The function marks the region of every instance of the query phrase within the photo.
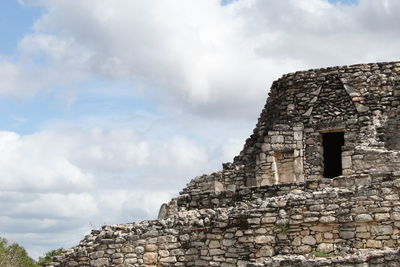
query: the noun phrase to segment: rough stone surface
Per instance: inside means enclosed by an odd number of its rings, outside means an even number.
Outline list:
[[[247,140],[242,151],[232,162],[223,164],[223,170],[194,178],[178,196],[162,206],[157,220],[107,226],[94,230],[81,241],[79,245],[54,258],[48,266],[58,267],[77,266],[315,266],[400,266],[400,197],[400,62],[390,62],[326,68],[291,73],[274,82],[253,134]],[[340,165],[339,173],[332,179],[325,172],[329,165],[324,154],[324,137],[330,133],[343,133],[344,142],[337,160]]]

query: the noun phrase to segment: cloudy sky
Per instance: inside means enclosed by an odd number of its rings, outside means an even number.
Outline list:
[[[399,60],[400,40],[400,0],[223,0],[79,0],[5,0],[0,3],[0,235],[24,246],[34,258],[51,249],[74,246],[91,229],[103,225],[155,218],[160,204],[169,200],[193,177],[216,170],[240,151],[246,137],[250,135],[266,98],[271,82],[285,73],[308,68],[370,62]]]

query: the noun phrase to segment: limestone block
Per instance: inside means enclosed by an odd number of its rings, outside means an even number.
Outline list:
[[[296,131],[295,133],[294,131],[294,136],[293,136],[295,141],[299,141],[302,140],[303,136],[303,133],[300,131]]]
[[[195,266],[209,266],[208,261],[204,260],[202,260],[196,259],[194,265]]]
[[[366,239],[371,237],[371,234],[368,232],[364,232],[366,233],[357,233],[356,236],[357,238],[361,238]]]
[[[164,258],[169,256],[170,254],[168,250],[159,250],[158,253],[160,256],[161,257],[163,257]]]
[[[262,246],[259,251],[256,252],[256,257],[270,257],[274,255],[274,251],[273,247],[265,245],[266,246]]]
[[[364,100],[366,98],[362,97],[353,97],[352,100],[354,102],[359,102]]]
[[[219,241],[217,240],[211,240],[209,244],[209,248],[220,248],[221,246]]]
[[[179,238],[180,241],[185,242],[190,240],[190,236],[187,234],[182,234],[184,235],[180,235]]]
[[[373,240],[368,240],[366,244],[366,247],[369,248],[380,248],[382,247],[382,243],[381,241]]]
[[[185,254],[185,250],[184,249],[180,249],[179,248],[171,250],[170,254],[174,256],[178,256],[183,255]]]
[[[227,247],[233,246],[236,242],[236,240],[232,239],[224,239],[222,242],[223,245]]]
[[[145,248],[145,251],[148,252],[153,252],[157,251],[158,248],[157,245],[153,244],[147,244]]]
[[[358,222],[368,222],[373,220],[372,216],[368,214],[358,214],[357,216],[356,214],[355,221]]]
[[[299,246],[297,249],[298,252],[301,253],[308,253],[312,251],[312,247],[308,245],[301,245],[303,246]]]
[[[271,149],[271,148],[270,144],[266,143],[263,143],[261,147],[261,151],[264,152],[270,151]]]
[[[255,230],[255,233],[261,235],[263,235],[267,233],[268,232],[267,229],[263,228],[259,228]]]
[[[281,135],[277,135],[275,136],[271,136],[271,143],[284,143],[284,137]]]
[[[357,102],[353,104],[356,106],[356,110],[361,113],[366,112],[369,110],[369,107],[364,105]]]
[[[393,232],[393,227],[390,225],[373,225],[375,226],[371,226],[371,233],[375,235],[391,235]]]
[[[252,242],[254,241],[254,237],[252,236],[241,236],[243,237],[239,237],[238,240],[239,242],[248,243]]]
[[[134,253],[140,254],[144,253],[145,250],[144,247],[140,246],[136,246],[138,247],[135,247],[134,251],[136,252]]]
[[[323,236],[325,239],[333,239],[333,234],[331,233],[324,233]]]
[[[344,239],[351,239],[355,236],[355,232],[351,231],[341,231],[340,233],[339,231],[339,236]]]
[[[302,239],[299,237],[295,237],[292,242],[292,245],[295,246],[300,246],[302,243]]]
[[[306,236],[302,238],[302,243],[308,245],[315,245],[316,243],[316,239],[312,236]]]
[[[329,223],[337,221],[335,220],[337,219],[333,216],[322,216],[319,221],[323,223]]]
[[[210,256],[221,255],[225,254],[225,251],[221,249],[211,249],[210,248],[209,253]]]
[[[131,246],[126,246],[122,248],[122,252],[125,253],[132,253],[134,250],[135,249]]]
[[[278,219],[275,217],[263,217],[261,221],[263,223],[273,223]]]
[[[274,157],[272,156],[267,156],[266,159],[266,161],[272,163],[270,162],[274,162]]]
[[[345,169],[350,169],[352,166],[352,161],[351,156],[343,156],[342,159],[342,168]]]
[[[115,259],[119,258],[123,258],[123,254],[121,253],[114,253],[113,255],[112,253],[112,258]]]
[[[386,221],[390,219],[390,214],[388,213],[379,213],[375,214],[375,220],[380,221]]]
[[[232,192],[236,191],[236,185],[232,184],[228,185],[227,186],[227,191],[231,191]]]
[[[158,237],[157,241],[159,242],[157,243],[172,243],[177,242],[177,237],[173,235],[165,235],[167,236],[162,236]]]
[[[255,242],[259,244],[263,244],[267,243],[272,244],[270,243],[275,243],[275,237],[273,236],[267,236],[261,235],[263,236],[256,236],[255,238]]]
[[[133,264],[137,263],[138,259],[137,261],[137,258],[127,258],[126,260],[125,258],[125,263],[128,264]]]
[[[334,249],[334,245],[330,243],[322,243],[318,245],[317,250],[318,251],[328,253],[332,252]]]
[[[247,223],[252,224],[260,224],[260,218],[250,218],[246,220],[249,222]]]
[[[319,221],[319,217],[308,217],[304,219],[304,222],[314,222]]]
[[[400,221],[400,212],[393,212],[391,215],[392,220],[399,221]]]
[[[118,259],[113,259],[112,262],[114,264],[121,264],[125,261],[124,260],[123,258],[116,258]]]
[[[214,183],[214,191],[216,192],[220,192],[224,191],[224,187],[223,183],[216,181]]]
[[[107,258],[101,258],[99,259],[90,261],[91,265],[92,266],[94,267],[109,266],[109,259]]]
[[[235,236],[238,237],[240,237],[244,235],[243,231],[239,230],[235,232]]]
[[[322,243],[324,241],[323,236],[323,234],[321,233],[316,233],[315,236],[317,243]]]
[[[368,230],[367,226],[360,226],[356,227],[356,232],[367,232]]]
[[[390,194],[392,195],[388,195],[384,197],[386,201],[387,200],[391,201],[395,200],[399,200],[399,195],[395,194]]]
[[[291,111],[295,110],[295,105],[293,104],[289,104],[287,107],[287,111]]]
[[[145,264],[156,264],[157,262],[157,258],[158,254],[155,252],[145,252],[143,256],[143,260]]]
[[[89,257],[92,259],[96,259],[101,258],[104,256],[104,251],[95,251],[97,252],[90,253]]]
[[[176,257],[174,256],[169,256],[171,257],[166,257],[160,258],[160,262],[163,263],[176,263],[177,261]]]

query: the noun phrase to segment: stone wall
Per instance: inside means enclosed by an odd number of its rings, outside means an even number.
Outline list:
[[[233,164],[244,166],[245,172],[244,177],[247,181],[237,186],[257,186],[282,182],[287,182],[287,180],[279,181],[279,172],[275,155],[282,152],[293,153],[293,163],[295,175],[290,175],[297,182],[308,180],[319,179],[323,172],[323,152],[321,140],[321,133],[331,131],[343,131],[345,139],[344,154],[355,156],[356,152],[364,149],[395,150],[399,148],[400,136],[398,129],[400,128],[398,106],[400,102],[400,62],[392,62],[336,67],[297,72],[285,75],[273,84],[265,107],[261,114],[256,127],[238,157],[236,157]],[[356,173],[361,170],[352,167],[347,170],[346,174]],[[227,181],[229,185],[236,181]]]
[[[400,226],[400,174],[358,175],[345,178],[327,179],[299,184],[275,185],[254,188],[242,189],[235,192],[205,193],[196,192],[191,195],[181,196],[177,201],[177,211],[168,215],[165,219],[138,223],[106,226],[99,230],[95,230],[82,241],[80,245],[61,257],[53,266],[243,266],[252,263],[261,264],[275,255],[310,255],[314,252],[325,253],[329,256],[351,254],[360,249],[394,249],[400,246],[399,230]]]
[[[282,267],[291,267],[295,266],[306,267],[325,267],[329,266],[334,267],[365,267],[369,266],[380,267],[395,267],[399,266],[400,258],[400,251],[398,250],[389,251],[375,250],[368,250],[362,251],[353,255],[342,257],[320,259],[312,259],[302,256],[280,256],[270,260],[265,261],[261,266]]]

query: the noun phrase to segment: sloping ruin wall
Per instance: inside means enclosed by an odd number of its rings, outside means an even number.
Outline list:
[[[199,188],[218,191],[288,182],[300,182],[322,178],[324,165],[321,132],[343,131],[345,141],[342,156],[343,175],[360,174],[381,171],[399,170],[400,124],[400,62],[390,62],[334,67],[297,72],[285,75],[273,83],[267,101],[252,135],[247,139],[243,149],[233,162],[224,164],[223,170],[216,175],[198,177],[191,182],[188,189]],[[292,159],[292,175],[280,175],[279,164],[279,157],[286,154]],[[378,164],[377,159],[383,162]]]

